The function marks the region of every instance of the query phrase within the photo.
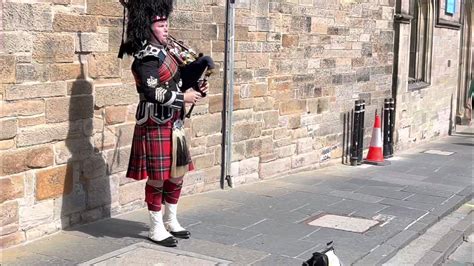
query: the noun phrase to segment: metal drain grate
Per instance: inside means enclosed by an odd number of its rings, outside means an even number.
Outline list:
[[[335,215],[327,214],[308,222],[309,225],[329,228],[341,230],[361,233],[365,232],[371,228],[379,223],[379,221],[372,220],[360,218],[351,217]]]
[[[455,152],[446,151],[438,150],[428,150],[421,153],[429,154],[445,156],[449,156],[455,153]]]

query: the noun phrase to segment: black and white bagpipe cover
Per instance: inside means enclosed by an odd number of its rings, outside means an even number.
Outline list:
[[[175,58],[179,65],[180,69],[180,77],[182,82],[181,87],[181,91],[185,91],[191,88],[200,93],[203,98],[207,95],[200,89],[206,84],[208,78],[213,72],[215,65],[212,58],[201,54],[197,55],[193,50],[171,36],[168,36],[169,40],[167,48],[168,52]],[[184,111],[180,119],[177,120],[173,126],[172,146],[173,148],[172,156],[173,156],[171,171],[171,177],[182,177],[189,169],[189,163],[191,163],[191,159],[184,131],[184,117],[190,118],[192,112],[195,105],[193,104],[185,116]]]
[[[334,251],[333,244],[332,242],[328,242],[327,245],[326,249],[321,252],[314,252],[311,258],[303,263],[303,266],[342,266],[342,264],[339,259],[336,255]]]

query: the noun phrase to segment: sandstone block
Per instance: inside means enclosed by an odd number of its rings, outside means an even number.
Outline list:
[[[0,135],[0,140],[4,140],[11,139],[15,137],[17,133],[18,124],[18,120],[15,118],[9,118],[5,119],[1,119],[0,122],[0,130],[1,128]]]
[[[101,86],[96,86],[95,89],[96,93],[95,98],[95,106],[100,108],[105,106],[118,105],[123,105],[136,103],[138,100],[138,96],[135,89],[133,89],[124,85],[105,85]]]
[[[93,15],[97,15],[111,17],[119,17],[121,18],[123,14],[123,9],[122,5],[118,2],[106,2],[102,1],[88,0],[87,3],[87,13]]]
[[[119,189],[119,204],[124,205],[133,201],[139,200],[143,200],[144,198],[144,193],[145,182],[141,181],[142,182],[134,182],[120,186]]]
[[[107,158],[107,173],[110,174],[114,174],[122,171],[126,171],[128,167],[128,164],[130,156],[130,147],[126,147],[128,148],[123,148],[115,150],[108,151],[106,156]]]
[[[80,33],[76,38],[76,47],[75,45],[76,52],[105,52],[109,51],[109,35],[105,33]]]
[[[45,143],[62,140],[67,139],[65,138],[72,139],[81,137],[84,135],[83,130],[83,120],[78,120],[76,121],[71,121],[68,123],[62,123],[42,125],[25,128],[21,128],[18,133],[17,140],[17,146],[21,147]]]
[[[80,64],[55,64],[53,65],[52,65],[50,70],[51,76],[51,81],[61,81],[77,79],[83,79],[84,77],[84,69],[83,71],[84,66]]]
[[[285,115],[297,113],[301,113],[305,111],[306,106],[306,102],[303,100],[286,100],[288,101],[281,102],[279,106],[280,114],[281,115]]]
[[[259,122],[256,123],[242,123],[234,125],[233,140],[236,142],[248,139],[260,137],[262,129],[262,124]]]
[[[302,139],[298,139],[297,148],[297,150],[298,154],[305,153],[311,151],[313,148],[313,139],[311,138],[304,138]]]
[[[8,140],[0,141],[0,150],[6,150],[13,149],[15,146],[15,140],[11,139]]]
[[[253,102],[252,106],[255,112],[256,111],[262,111],[271,110],[275,108],[275,102],[276,102],[275,98],[271,97],[261,97],[257,98],[253,98],[251,99]]]
[[[101,177],[106,176],[107,172],[107,163],[106,159],[101,155],[103,154],[96,154],[88,156],[87,157],[83,162],[82,165],[82,174],[81,178],[84,179],[93,179]]]
[[[239,143],[233,143],[232,146],[232,161],[239,161],[245,159],[245,152],[246,150],[244,141]]]
[[[69,139],[65,141],[59,142],[54,144],[55,155],[55,159],[57,164],[63,164],[67,162],[80,161],[85,160],[92,157],[94,147],[89,138],[80,138],[78,139]],[[85,171],[90,168],[86,167]],[[92,159],[97,159],[96,157]]]
[[[260,164],[259,176],[263,179],[270,178],[279,175],[288,171],[291,169],[291,158],[282,158],[284,159],[280,159],[269,162],[263,163]]]
[[[283,34],[282,37],[282,46],[285,48],[297,47],[299,44],[299,37],[298,35],[288,34]]]
[[[215,155],[213,154],[204,154],[206,155],[202,155],[193,157],[193,161],[195,165],[196,169],[202,169],[209,168],[213,166],[214,166],[215,160]]]
[[[223,108],[223,97],[220,93],[220,95],[212,95],[208,96],[209,100],[209,113],[212,113],[210,114],[221,112]]]
[[[11,55],[0,55],[0,83],[15,83],[16,79],[15,71],[16,67],[15,66],[16,62],[15,60],[15,56]]]
[[[96,54],[91,54],[89,58],[89,75],[93,78],[98,78],[105,77],[109,78],[114,77],[120,77],[120,59],[118,59],[116,54],[104,53],[100,53]]]
[[[127,106],[109,106],[111,107],[106,107],[105,112],[105,116],[106,124],[109,125],[120,123],[122,123],[126,121],[127,113],[128,111]]]
[[[66,83],[62,82],[56,82],[54,83],[47,83],[27,85],[13,85],[6,88],[6,99],[9,100],[31,99],[36,98],[43,98],[57,96],[62,96],[66,94]]]
[[[221,132],[222,123],[221,118],[221,114],[219,113],[215,113],[217,114],[206,115],[208,116],[202,116],[196,117],[192,119],[192,129],[194,133],[194,136],[198,137],[216,134]]]
[[[54,200],[46,200],[48,201],[43,201],[32,206],[28,206],[20,207],[20,225],[23,230],[26,230],[37,226],[43,224],[51,222],[54,216]]]
[[[97,22],[96,18],[92,16],[77,15],[69,14],[59,13],[54,15],[53,27],[54,31],[59,32],[95,32],[97,29]]]
[[[266,129],[278,127],[279,119],[279,112],[277,111],[268,111],[263,113],[264,129]]]
[[[253,120],[253,116],[255,112],[251,109],[247,109],[245,110],[238,110],[233,112],[233,121],[234,123],[245,122],[249,122]]]
[[[13,223],[1,227],[0,236],[3,236],[11,234],[17,232],[19,229],[19,224],[17,223]]]
[[[282,158],[294,156],[292,155],[296,154],[296,145],[292,144],[292,145],[285,146],[275,149],[276,155],[277,153],[278,158]]]
[[[247,57],[247,68],[264,68],[268,66],[269,62],[269,54],[265,53],[248,53],[246,59]]]
[[[33,63],[21,64],[17,64],[16,67],[16,79],[17,83],[20,83],[30,81],[37,81],[46,82],[49,80],[50,74],[49,69],[48,71],[48,66],[44,64],[38,64],[34,62]]]
[[[299,168],[307,166],[315,166],[318,164],[319,160],[319,154],[316,152],[311,152],[304,154],[300,154],[293,156],[292,155],[291,161],[292,159],[291,165],[292,169],[297,168]]]
[[[60,230],[62,225],[62,221],[55,221],[51,223],[41,224],[36,226],[30,229],[25,231],[26,237],[28,241],[37,239],[47,235],[50,235]],[[64,221],[65,224],[68,221]]]
[[[109,205],[112,203],[111,199],[111,195],[110,178],[107,176],[102,176],[104,177],[88,180],[87,185],[87,205],[88,209],[92,209],[100,206]]]
[[[24,193],[24,175],[16,175],[18,176],[2,177],[0,180],[1,190],[2,192],[0,196],[0,203],[10,200],[23,197]]]
[[[26,164],[25,163],[25,159],[27,155],[27,151],[25,150],[19,150],[21,151],[16,151],[6,152],[1,154],[2,159],[1,161],[2,165],[2,169],[0,169],[0,175],[3,176],[22,172],[28,170],[28,168]]]
[[[18,205],[18,201],[9,201],[0,205],[0,226],[4,227],[5,226],[14,223],[18,223],[19,219],[18,213],[19,213]]]
[[[36,176],[36,200],[42,200],[50,198],[54,198],[71,193],[73,185],[73,175],[72,166],[65,165],[57,167],[39,171]]]
[[[77,96],[65,97],[46,99],[46,119],[48,123],[55,123],[67,121],[72,121],[80,119],[92,118],[94,110],[93,97],[92,95],[79,95]]]
[[[22,3],[8,2],[3,4],[3,30],[8,31],[29,30],[33,29],[36,31],[52,31],[52,17],[51,6],[47,3]]]
[[[119,50],[121,44],[122,36],[122,32],[121,27],[119,27],[123,24],[120,23],[120,26],[113,27],[109,28],[108,39],[108,51],[117,53]],[[97,45],[97,47],[101,47],[102,49],[102,46]],[[131,68],[126,68],[129,69]]]
[[[26,157],[26,161],[25,162],[27,167],[32,168],[45,168],[45,167],[53,165],[54,161],[54,153],[51,147],[50,146],[46,146],[44,147],[37,148],[30,151],[29,151]]]
[[[324,112],[330,111],[329,110],[329,98],[325,97],[327,98],[319,98],[318,100],[317,109],[317,113],[320,114]]]
[[[252,158],[240,161],[238,167],[238,171],[239,175],[247,175],[251,174],[258,173],[259,167],[259,163],[260,159],[257,157],[253,158]]]
[[[116,127],[115,132],[116,132],[117,140],[116,146],[121,147],[130,146],[133,140],[133,136],[135,127],[135,124],[124,124],[126,125],[121,125]]]
[[[74,58],[75,53],[74,44],[74,39],[71,35],[54,33],[41,33],[34,36],[33,52],[32,56],[34,60],[41,63],[56,62],[72,62]]]
[[[41,100],[33,100],[27,101],[23,101],[7,102],[4,101],[0,102],[0,117],[19,116],[28,116],[40,114],[44,112],[44,102]]]
[[[95,134],[93,138],[94,142],[94,147],[99,150],[102,151],[114,148],[116,143],[116,138],[115,134],[107,130],[102,132],[98,134]]]
[[[0,237],[0,249],[2,249],[19,244],[25,241],[26,239],[25,234],[23,231],[19,231],[14,233],[3,236]]]
[[[251,97],[261,97],[267,95],[268,91],[268,84],[266,83],[258,83],[256,84],[252,84],[250,87],[250,93]]]
[[[31,52],[32,48],[33,39],[31,34],[26,32],[18,32],[14,31],[16,32],[7,32],[0,34],[0,36],[3,36],[4,44],[4,51],[11,53],[27,52]]]

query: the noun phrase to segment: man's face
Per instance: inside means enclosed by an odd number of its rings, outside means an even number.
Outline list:
[[[164,45],[168,44],[167,43],[168,33],[168,21],[166,20],[161,20],[163,21],[158,21],[154,23],[153,23],[151,27],[154,34],[153,38],[155,38],[155,40]]]

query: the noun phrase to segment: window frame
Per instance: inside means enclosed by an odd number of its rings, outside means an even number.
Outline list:
[[[433,33],[435,17],[434,6],[434,0],[410,0],[409,5],[409,10],[410,14],[413,18],[410,23],[410,41],[409,60],[408,83],[408,90],[419,90],[430,86],[431,82],[432,57],[433,43]]]

